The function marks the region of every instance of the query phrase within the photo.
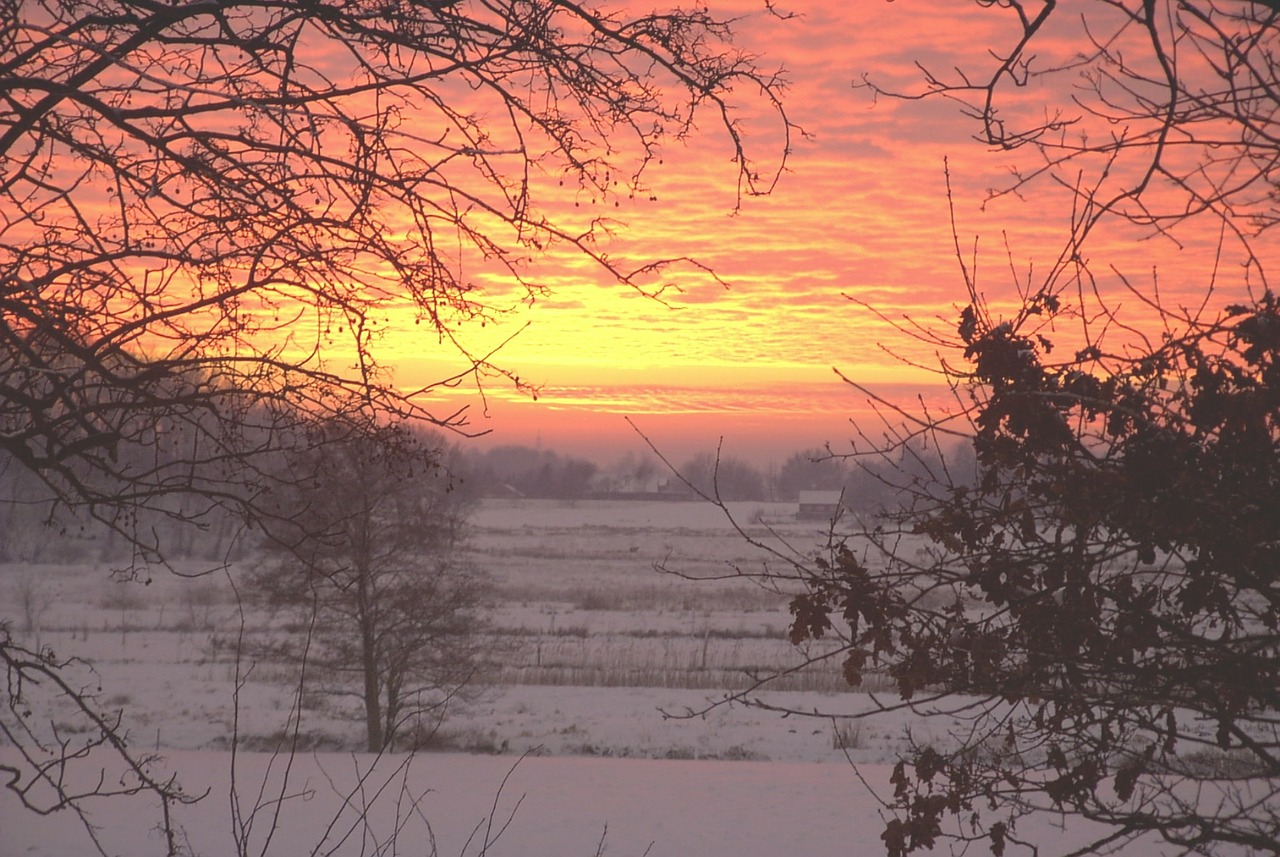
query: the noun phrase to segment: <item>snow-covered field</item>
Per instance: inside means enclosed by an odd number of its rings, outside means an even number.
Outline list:
[[[495,647],[504,655],[479,695],[451,711],[431,752],[375,758],[349,752],[360,745],[361,722],[355,711],[321,699],[300,709],[309,750],[290,760],[270,755],[294,708],[288,665],[258,662],[237,694],[232,632],[240,620],[229,579],[218,575],[188,580],[162,575],[149,586],[113,583],[103,565],[0,567],[1,612],[28,645],[84,659],[84,686],[100,685],[103,708],[122,712],[134,748],[161,756],[158,769],[175,773],[188,793],[209,796],[176,816],[193,854],[412,854],[574,857],[642,855],[680,857],[818,857],[883,853],[879,802],[909,724],[918,738],[945,740],[945,723],[904,718],[846,723],[728,705],[688,718],[745,681],[744,669],[781,667],[798,657],[786,641],[786,597],[739,580],[691,582],[655,572],[656,562],[696,576],[715,576],[761,561],[714,507],[694,503],[489,501],[477,512],[472,560],[494,578]],[[7,791],[0,795],[0,856],[95,854],[82,828],[64,812],[42,818],[20,810]],[[108,854],[164,854],[153,809],[140,800],[116,799],[93,809]],[[762,694],[765,701],[798,709],[852,712],[866,705],[866,696],[841,691],[838,677],[815,675],[806,684]],[[821,524],[795,521],[788,505],[748,504],[734,513],[763,537],[765,525],[800,547],[821,542]],[[1048,817],[1038,830],[1020,832],[1060,852],[1082,832],[1058,830]],[[247,611],[247,633],[269,630],[269,618]],[[235,817],[254,821],[240,846],[232,837]],[[233,781],[229,746],[236,728],[242,745]],[[92,758],[69,777],[93,778],[101,769]],[[13,758],[14,749],[0,746],[0,765]],[[402,829],[393,851],[389,830]]]

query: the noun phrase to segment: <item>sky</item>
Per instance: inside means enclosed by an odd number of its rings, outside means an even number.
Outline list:
[[[841,381],[842,376],[875,388],[897,402],[938,397],[937,354],[887,323],[885,317],[953,329],[965,296],[946,194],[949,170],[959,241],[985,295],[998,307],[1015,296],[1014,278],[1035,278],[1060,252],[1070,214],[1067,196],[1051,192],[987,203],[988,190],[1035,156],[991,152],[973,138],[977,126],[952,102],[878,100],[854,83],[866,76],[890,88],[919,89],[918,60],[938,70],[982,63],[985,50],[1008,44],[1009,12],[953,2],[823,0],[779,6],[797,13],[790,21],[768,16],[759,0],[711,0],[712,13],[737,16],[737,43],[759,55],[762,68],[785,68],[787,112],[806,135],[795,140],[785,173],[770,196],[737,201],[725,138],[710,121],[684,144],[668,145],[648,178],[653,194],[607,213],[623,222],[606,249],[622,258],[689,256],[714,269],[722,283],[687,267],[670,271],[680,289],[659,302],[612,283],[580,260],[555,254],[535,262],[529,274],[551,286],[551,293],[495,324],[466,332],[472,350],[484,352],[505,342],[493,360],[539,390],[536,398],[498,378],[428,402],[439,411],[469,404],[471,431],[487,433],[479,444],[518,443],[543,446],[604,461],[642,447],[640,431],[674,459],[723,443],[723,453],[765,461],[826,443],[847,449],[854,425],[875,425],[866,398]],[[1123,300],[1120,273],[1143,285],[1158,275],[1164,295],[1195,294],[1212,274],[1213,246],[1201,240],[1148,240],[1115,228],[1090,245],[1104,287]],[[388,332],[383,354],[401,388],[417,388],[449,374],[446,349],[433,348],[407,328]],[[1068,91],[1030,88],[1007,106],[1010,111],[1067,105]],[[778,155],[776,128],[748,121],[756,156],[767,165]],[[584,201],[564,195],[542,201],[550,211],[572,219]],[[1040,49],[1068,51],[1079,34],[1062,31]],[[748,93],[738,94],[747,121],[762,109]]]

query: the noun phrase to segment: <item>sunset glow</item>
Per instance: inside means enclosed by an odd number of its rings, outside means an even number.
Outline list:
[[[949,165],[960,242],[984,292],[996,309],[1017,297],[1013,279],[1033,280],[1061,254],[1070,221],[1069,199],[1046,183],[1033,199],[1004,198],[984,206],[988,190],[1006,180],[1011,165],[1027,167],[1033,153],[994,154],[972,139],[977,127],[953,103],[877,100],[854,84],[867,75],[882,85],[917,91],[921,82],[913,60],[944,70],[966,63],[981,68],[985,52],[1007,33],[997,12],[952,3],[806,2],[792,21],[771,18],[752,0],[713,4],[718,14],[738,14],[738,42],[787,70],[787,112],[809,136],[795,141],[787,172],[771,196],[737,201],[723,140],[709,134],[667,146],[645,177],[655,199],[626,200],[616,208],[565,192],[541,200],[550,212],[569,219],[603,215],[620,220],[609,253],[632,258],[691,257],[713,269],[724,284],[689,266],[674,266],[662,281],[677,285],[659,302],[610,283],[582,259],[554,252],[532,263],[529,277],[550,287],[550,295],[485,328],[464,331],[473,354],[500,347],[493,360],[539,390],[537,400],[502,379],[483,385],[483,400],[469,383],[457,388],[457,403],[471,403],[471,429],[492,433],[483,443],[542,443],[603,457],[639,443],[624,416],[673,450],[712,447],[723,435],[726,447],[767,458],[828,441],[841,445],[851,436],[848,420],[866,418],[868,405],[833,372],[891,391],[896,398],[936,392],[937,377],[922,368],[938,365],[932,350],[895,330],[853,300],[865,302],[889,317],[951,328],[965,295],[949,221],[945,165]],[[1197,306],[1214,275],[1216,234],[1154,239],[1118,231],[1091,238],[1091,269],[1135,324],[1146,314],[1122,285],[1120,273],[1138,287],[1157,281],[1165,300]],[[445,354],[394,321],[382,347],[402,389],[425,385],[457,368]],[[1023,99],[1036,109],[1069,107],[1069,93],[1033,89]],[[772,129],[747,122],[760,152],[768,146]],[[1233,274],[1240,260],[1224,258],[1215,263]]]
[[[780,69],[788,129],[764,91],[729,90],[727,101],[756,173],[745,180],[714,102],[702,103],[693,133],[649,139],[632,126],[584,121],[571,97],[525,81],[530,91],[564,109],[577,169],[532,120],[458,70],[448,52],[405,61],[439,65],[430,90],[388,86],[373,102],[352,55],[316,37],[299,83],[340,82],[339,95],[298,127],[316,148],[346,152],[344,133],[375,116],[389,128],[386,160],[413,179],[382,187],[372,202],[340,181],[312,182],[305,144],[275,164],[269,111],[248,119],[233,100],[189,82],[174,57],[140,52],[112,92],[122,102],[174,99],[193,110],[183,134],[207,133],[262,168],[266,191],[244,191],[249,206],[290,206],[305,228],[262,239],[265,261],[236,249],[261,238],[257,221],[222,214],[223,194],[190,177],[176,154],[161,173],[146,145],[131,149],[129,131],[93,119],[105,145],[130,154],[129,181],[101,179],[76,156],[43,149],[44,167],[79,194],[68,208],[55,193],[46,200],[50,216],[73,228],[80,217],[123,242],[144,222],[169,244],[155,252],[146,236],[122,276],[123,298],[93,287],[83,296],[86,326],[115,324],[111,307],[154,303],[156,318],[103,333],[103,341],[160,357],[180,352],[206,327],[210,348],[261,350],[346,379],[386,381],[438,419],[461,413],[480,444],[540,444],[605,459],[643,447],[637,429],[674,457],[718,445],[766,461],[827,443],[843,449],[858,427],[874,432],[874,409],[842,377],[872,387],[894,402],[938,401],[943,345],[910,329],[953,338],[968,273],[996,318],[1015,311],[1020,295],[1073,268],[1087,302],[1118,313],[1106,325],[1131,338],[1156,333],[1149,297],[1158,293],[1166,308],[1218,310],[1250,289],[1266,288],[1265,261],[1280,254],[1274,229],[1251,240],[1254,257],[1213,218],[1142,230],[1115,216],[1074,247],[1070,235],[1079,200],[1069,180],[1105,199],[1137,183],[1145,166],[1139,146],[1057,167],[1016,194],[994,194],[1045,165],[1035,147],[995,152],[976,140],[981,121],[953,98],[877,98],[872,88],[918,95],[931,74],[985,73],[1021,30],[1010,9],[943,1],[817,0],[770,12],[763,0],[716,0],[710,15],[733,21],[734,39],[766,75]],[[1000,120],[1045,122],[1062,115],[1061,141],[1104,140],[1143,132],[1118,121],[1082,120],[1073,100],[1091,85],[1077,68],[1000,92]],[[1098,32],[1143,63],[1142,34],[1120,29],[1100,3],[1087,25],[1064,13],[1035,38],[1037,68],[1068,65]],[[1194,146],[1167,153],[1166,162],[1201,165],[1205,182],[1229,187],[1233,180]],[[216,55],[220,72],[259,87],[250,56],[232,48]],[[256,149],[221,126],[239,120],[269,129]],[[34,215],[7,224],[9,241],[29,240],[44,228]],[[1166,190],[1156,183],[1144,189],[1141,203],[1159,208]],[[191,233],[188,207],[210,213],[202,234]],[[659,260],[671,260],[627,285],[626,273]],[[1211,78],[1215,71],[1184,57],[1182,71]],[[205,257],[173,265],[169,255],[193,248]],[[1046,330],[1066,349],[1076,331]],[[1250,229],[1247,199],[1235,210],[1242,229]],[[1210,118],[1196,129],[1206,141],[1218,130]],[[503,13],[476,2],[478,19]],[[1116,94],[1095,80],[1107,104]]]

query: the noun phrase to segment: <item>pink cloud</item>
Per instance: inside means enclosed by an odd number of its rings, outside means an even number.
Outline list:
[[[1007,45],[1012,23],[1010,11],[948,0],[849,3],[845,0],[795,3],[799,18],[783,22],[764,14],[759,0],[713,3],[713,11],[740,16],[738,44],[787,69],[789,115],[812,136],[794,140],[787,173],[772,197],[737,201],[725,141],[711,132],[669,145],[644,177],[653,197],[608,201],[561,189],[551,175],[539,186],[546,212],[583,231],[597,215],[616,218],[619,225],[595,245],[617,262],[689,256],[713,267],[730,288],[691,266],[678,264],[645,281],[646,287],[679,286],[658,303],[610,282],[602,271],[573,254],[555,251],[529,264],[528,275],[553,293],[490,329],[466,333],[480,353],[529,324],[503,351],[500,360],[547,389],[539,407],[584,417],[591,408],[613,413],[627,400],[655,415],[663,410],[712,427],[729,414],[809,414],[816,419],[855,409],[840,396],[791,396],[776,383],[780,371],[808,379],[840,367],[861,380],[931,379],[894,361],[889,352],[929,365],[932,348],[899,334],[848,297],[866,301],[893,319],[910,317],[948,330],[965,295],[954,248],[943,167],[949,162],[959,241],[983,291],[998,309],[1015,298],[1017,282],[1043,275],[1063,248],[1070,212],[1068,195],[1043,186],[1028,200],[1009,198],[984,206],[989,189],[1007,181],[1009,168],[1032,155],[993,153],[973,139],[977,126],[951,102],[877,100],[855,85],[865,75],[885,86],[917,91],[922,83],[916,60],[942,73],[956,66],[990,67],[989,49]],[[1140,242],[1133,231],[1117,228],[1095,238],[1089,259],[1101,288],[1114,295],[1124,294],[1111,265],[1144,284],[1158,267],[1162,291],[1176,301],[1192,300],[1213,275],[1213,236],[1185,235],[1182,250],[1163,240]],[[1068,59],[1080,43],[1075,17],[1060,15],[1061,24],[1036,47],[1044,63]],[[1006,96],[1009,115],[1044,109],[1045,102],[1070,108],[1070,90],[1033,88]],[[778,138],[763,109],[744,91],[738,114],[767,157]],[[481,282],[504,301],[519,297],[501,272],[485,271]],[[652,379],[610,387],[602,378]]]

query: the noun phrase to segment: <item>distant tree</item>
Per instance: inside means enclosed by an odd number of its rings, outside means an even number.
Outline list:
[[[812,449],[792,454],[782,465],[775,478],[775,493],[780,499],[795,500],[803,490],[838,490],[843,488],[846,476],[842,461],[828,450]]]
[[[666,473],[657,459],[649,455],[641,455],[629,450],[625,455],[611,463],[606,470],[609,490],[628,493],[653,491],[657,489],[659,477]]]
[[[574,499],[586,496],[591,489],[591,481],[597,469],[595,464],[587,460],[563,457],[553,452],[546,452],[541,457],[541,463],[537,468],[515,476],[509,481],[526,496],[555,499]]]
[[[554,451],[516,445],[503,445],[469,456],[469,468],[487,491],[496,491],[503,487],[514,489],[522,496],[535,498],[574,499],[586,496],[591,490],[591,484],[597,468],[595,464],[584,459],[562,456]]]
[[[434,727],[448,702],[464,687],[479,665],[483,576],[464,562],[461,553],[471,501],[452,484],[453,478],[441,465],[439,448],[410,433],[386,429],[375,444],[363,437],[357,442],[324,442],[289,458],[288,466],[296,476],[275,500],[281,508],[267,529],[277,562],[264,564],[251,578],[252,588],[270,606],[291,613],[294,632],[278,651],[320,677],[309,689],[359,698],[365,714],[367,750],[380,753],[408,731],[419,736]]]
[[[902,442],[865,449],[864,454],[852,456],[841,455],[840,459],[852,463],[845,470],[847,476],[844,486],[846,506],[873,515],[891,513],[912,504],[918,495],[929,490],[929,485],[971,485],[975,478],[975,464],[972,445],[967,438],[959,440],[947,437],[939,439],[922,435]]]
[[[559,474],[555,482],[554,496],[563,499],[572,499],[584,497],[592,490],[592,483],[597,471],[597,465],[584,459],[568,458],[562,463]]]
[[[728,501],[763,500],[768,497],[764,477],[759,469],[740,459],[711,452],[701,452],[683,464],[678,471],[681,477],[705,497]]]

